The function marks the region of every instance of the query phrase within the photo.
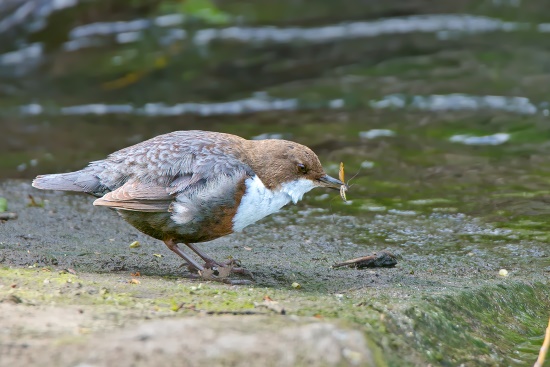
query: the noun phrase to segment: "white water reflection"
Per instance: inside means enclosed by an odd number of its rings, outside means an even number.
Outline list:
[[[236,115],[256,112],[290,110],[296,110],[298,107],[298,99],[281,99],[271,98],[263,93],[258,93],[250,98],[228,102],[214,103],[181,103],[173,105],[167,105],[163,103],[148,103],[140,107],[136,107],[130,104],[88,104],[57,108],[52,107],[48,108],[36,103],[22,106],[19,108],[19,112],[24,115],[58,114],[65,115],[96,115],[119,114],[131,114],[151,116],[174,116],[190,114],[202,116],[225,115]]]
[[[487,17],[470,15],[437,14],[390,18],[373,21],[351,22],[309,28],[299,27],[290,27],[284,28],[272,26],[256,27],[245,27],[235,26],[224,28],[212,28],[198,30],[191,39],[194,44],[201,46],[205,46],[216,40],[228,40],[246,43],[282,43],[299,42],[318,43],[344,39],[376,37],[382,35],[411,33],[415,32],[430,33],[450,32],[472,34],[495,31],[510,31],[531,27],[528,24],[504,21]],[[163,28],[181,26],[185,21],[185,17],[180,14],[170,14],[151,19],[139,19],[131,21],[101,22],[75,27],[69,34],[70,41],[63,47],[67,50],[72,50],[93,45],[92,39],[107,36],[114,36],[116,42],[125,43],[137,41],[143,37],[143,32],[152,27],[159,27]],[[187,33],[180,28],[178,33],[171,29],[165,37],[164,42],[169,41],[187,39]]]
[[[0,65],[17,65],[22,63],[26,61],[35,60],[39,58],[43,55],[43,45],[40,43],[33,43],[16,51],[5,53],[0,55]]]
[[[313,105],[297,98],[274,98],[263,92],[259,92],[248,98],[239,100],[223,102],[203,103],[190,102],[167,105],[163,103],[148,103],[142,106],[137,106],[130,104],[87,104],[63,107],[58,107],[36,103],[20,106],[18,112],[24,115],[40,115],[44,114],[55,115],[88,115],[129,114],[155,116],[197,115],[202,116],[225,115],[235,115],[271,111],[289,111],[309,109],[349,109],[365,107],[347,104],[345,99],[338,98]],[[369,102],[370,107],[376,109],[417,109],[437,112],[452,111],[474,111],[491,110],[530,115],[536,114],[539,110],[545,115],[547,103],[540,103],[540,108],[528,99],[523,97],[489,96],[477,96],[462,94],[419,96],[396,95],[394,94]],[[359,133],[360,137],[370,139],[382,136],[391,136],[395,135],[394,131],[382,129],[367,130]]]
[[[319,43],[345,39],[376,37],[382,35],[411,33],[415,32],[445,34],[472,34],[495,31],[512,31],[531,27],[527,23],[507,22],[497,19],[479,16],[446,14],[437,14],[391,18],[373,21],[351,22],[309,28],[299,27],[290,27],[284,28],[272,26],[256,27],[245,27],[235,26],[224,28],[212,28],[199,30],[192,36],[191,40],[195,45],[202,46],[208,45],[213,41],[236,41],[246,43],[283,43],[298,42]],[[150,19],[138,19],[130,21],[101,22],[93,23],[77,27],[69,32],[69,41],[64,45],[64,49],[70,51],[96,45],[100,42],[100,37],[113,36],[115,41],[119,43],[135,42],[143,38],[144,32],[151,27],[170,28],[160,40],[164,44],[179,40],[189,39],[186,31],[182,29],[173,29],[173,27],[181,27],[185,21],[185,17],[180,14],[169,14]]]
[[[149,28],[154,24],[151,20],[145,19],[135,19],[137,20],[126,21],[104,22],[98,22],[76,27],[69,32],[69,38],[74,40],[75,39],[96,36],[100,36],[113,35],[118,33],[135,32]]]
[[[5,32],[16,27],[21,26],[35,32],[42,29],[46,26],[48,17],[55,12],[59,10],[76,6],[79,1],[77,0],[28,0],[14,1],[10,2],[6,0],[2,0],[1,4],[8,8],[15,7],[9,11],[9,15],[0,20],[0,33]]]
[[[532,25],[527,23],[509,22],[493,18],[463,14],[442,14],[399,17],[370,21],[349,22],[310,28],[298,27],[277,27],[273,26],[255,27],[234,26],[225,28],[211,28],[198,30],[191,35],[182,28],[185,23],[184,14],[169,14],[150,19],[137,19],[129,21],[100,22],[79,26],[71,30],[68,35],[69,40],[63,44],[64,51],[74,51],[82,48],[95,47],[106,43],[105,37],[120,44],[132,43],[141,40],[148,29],[159,28],[164,30],[157,37],[159,43],[168,44],[175,41],[188,40],[198,46],[206,46],[215,41],[235,41],[245,43],[289,43],[293,42],[320,43],[346,39],[368,38],[391,34],[422,33],[435,33],[441,38],[447,38],[451,35],[456,36],[498,31],[507,32],[532,28],[541,32],[550,32],[549,24]],[[0,55],[0,65],[5,64],[3,60],[5,55]]]
[[[373,37],[390,34],[400,34],[417,32],[430,33],[446,31],[466,32],[470,34],[494,31],[512,31],[529,26],[522,23],[508,22],[487,17],[468,15],[426,15],[392,18],[373,21],[353,22],[309,28],[296,27],[282,28],[269,26],[263,27],[232,27],[221,29],[204,29],[197,32],[192,40],[198,45],[206,45],[215,40],[229,40],[256,43],[273,42],[277,43],[302,42],[318,43],[342,39],[347,39]]]
[[[497,134],[482,136],[460,135],[455,135],[450,138],[449,141],[458,143],[462,143],[468,145],[498,145],[502,144],[506,142],[510,139],[510,134],[504,133],[497,133]]]
[[[359,137],[361,138],[370,139],[374,139],[378,137],[392,137],[396,135],[394,131],[387,129],[371,129],[371,130],[359,132]]]
[[[411,97],[401,94],[393,94],[385,97],[379,100],[374,100],[370,102],[371,107],[377,109],[393,108],[398,109],[408,107],[416,109],[434,111],[454,111],[477,110],[497,110],[522,114],[532,115],[537,113],[538,109],[528,98],[522,97],[492,96],[475,96],[463,94],[434,95],[426,96],[415,96]]]

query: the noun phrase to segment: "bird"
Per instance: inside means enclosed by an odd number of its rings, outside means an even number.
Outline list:
[[[234,273],[251,274],[233,262],[218,262],[198,248],[196,244],[209,241],[237,232],[267,216],[280,210],[283,206],[300,201],[304,194],[317,187],[333,189],[340,189],[345,183],[326,174],[317,156],[310,148],[292,141],[275,139],[249,140],[231,134],[196,130],[187,130],[164,134],[114,152],[105,159],[91,162],[87,167],[74,172],[40,175],[33,180],[32,186],[38,189],[83,192],[97,197],[92,205],[111,208],[132,226],[149,236],[162,241],[173,252],[185,260],[190,269],[205,277],[215,277],[221,273],[212,271],[225,268]],[[204,261],[204,265],[182,250],[178,244],[184,244]],[[226,271],[219,278],[225,282],[229,282]]]

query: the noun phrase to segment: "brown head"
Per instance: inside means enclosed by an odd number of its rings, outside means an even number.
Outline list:
[[[305,146],[294,142],[283,140],[259,140],[257,141],[247,141],[250,154],[251,166],[266,187],[272,190],[279,189],[282,184],[305,179],[311,181],[313,187],[325,187],[335,189],[339,189],[344,183],[339,180],[329,176],[325,173],[317,156],[312,150]]]

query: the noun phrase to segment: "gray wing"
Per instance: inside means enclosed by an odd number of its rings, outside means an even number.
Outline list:
[[[180,210],[187,205],[190,213],[198,210],[190,207],[192,202],[201,202],[215,200],[222,201],[226,194],[233,200],[235,189],[238,183],[255,174],[245,162],[246,153],[242,149],[242,139],[231,135],[194,131],[183,131],[163,135],[111,154],[107,159],[91,163],[88,169],[94,172],[100,184],[98,188],[107,192],[93,204],[118,209],[151,212],[163,212],[172,211],[175,202]]]
[[[128,182],[116,189],[95,200],[93,204],[97,206],[105,206],[118,209],[149,212],[160,212],[169,211],[170,204],[173,199],[172,195],[167,192],[166,187],[140,183],[141,182]]]

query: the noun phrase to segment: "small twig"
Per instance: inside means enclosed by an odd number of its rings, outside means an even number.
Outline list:
[[[208,311],[198,310],[199,312],[203,312],[207,314],[208,315],[264,315],[267,313],[253,311],[249,310],[241,311]]]
[[[546,356],[550,345],[550,318],[549,321],[548,325],[546,329],[545,337],[539,353],[539,355],[536,362],[535,361],[534,367],[542,367],[545,361]]]
[[[392,267],[396,265],[397,261],[396,257],[392,254],[386,251],[381,251],[372,255],[352,259],[339,263],[333,264],[331,268],[337,268],[346,266],[353,267],[359,269],[369,267],[369,268],[380,267]]]
[[[33,196],[29,194],[28,196],[29,200],[28,207],[44,207],[44,202],[43,200],[39,202]]]
[[[254,302],[254,307],[259,308],[263,307],[276,313],[281,315],[285,315],[287,313],[286,312],[283,306],[278,303],[279,302],[272,300],[267,294],[264,298],[263,302],[261,303]]]
[[[5,220],[16,219],[18,215],[15,213],[7,212],[4,212],[0,213],[0,220]]]
[[[180,310],[184,309],[208,315],[228,315],[226,314],[233,315],[258,315],[256,314],[264,315],[268,313],[263,313],[252,310],[219,310],[215,311],[211,310],[197,309],[194,304],[188,305],[184,302],[178,306],[172,309],[172,310],[176,312]]]

